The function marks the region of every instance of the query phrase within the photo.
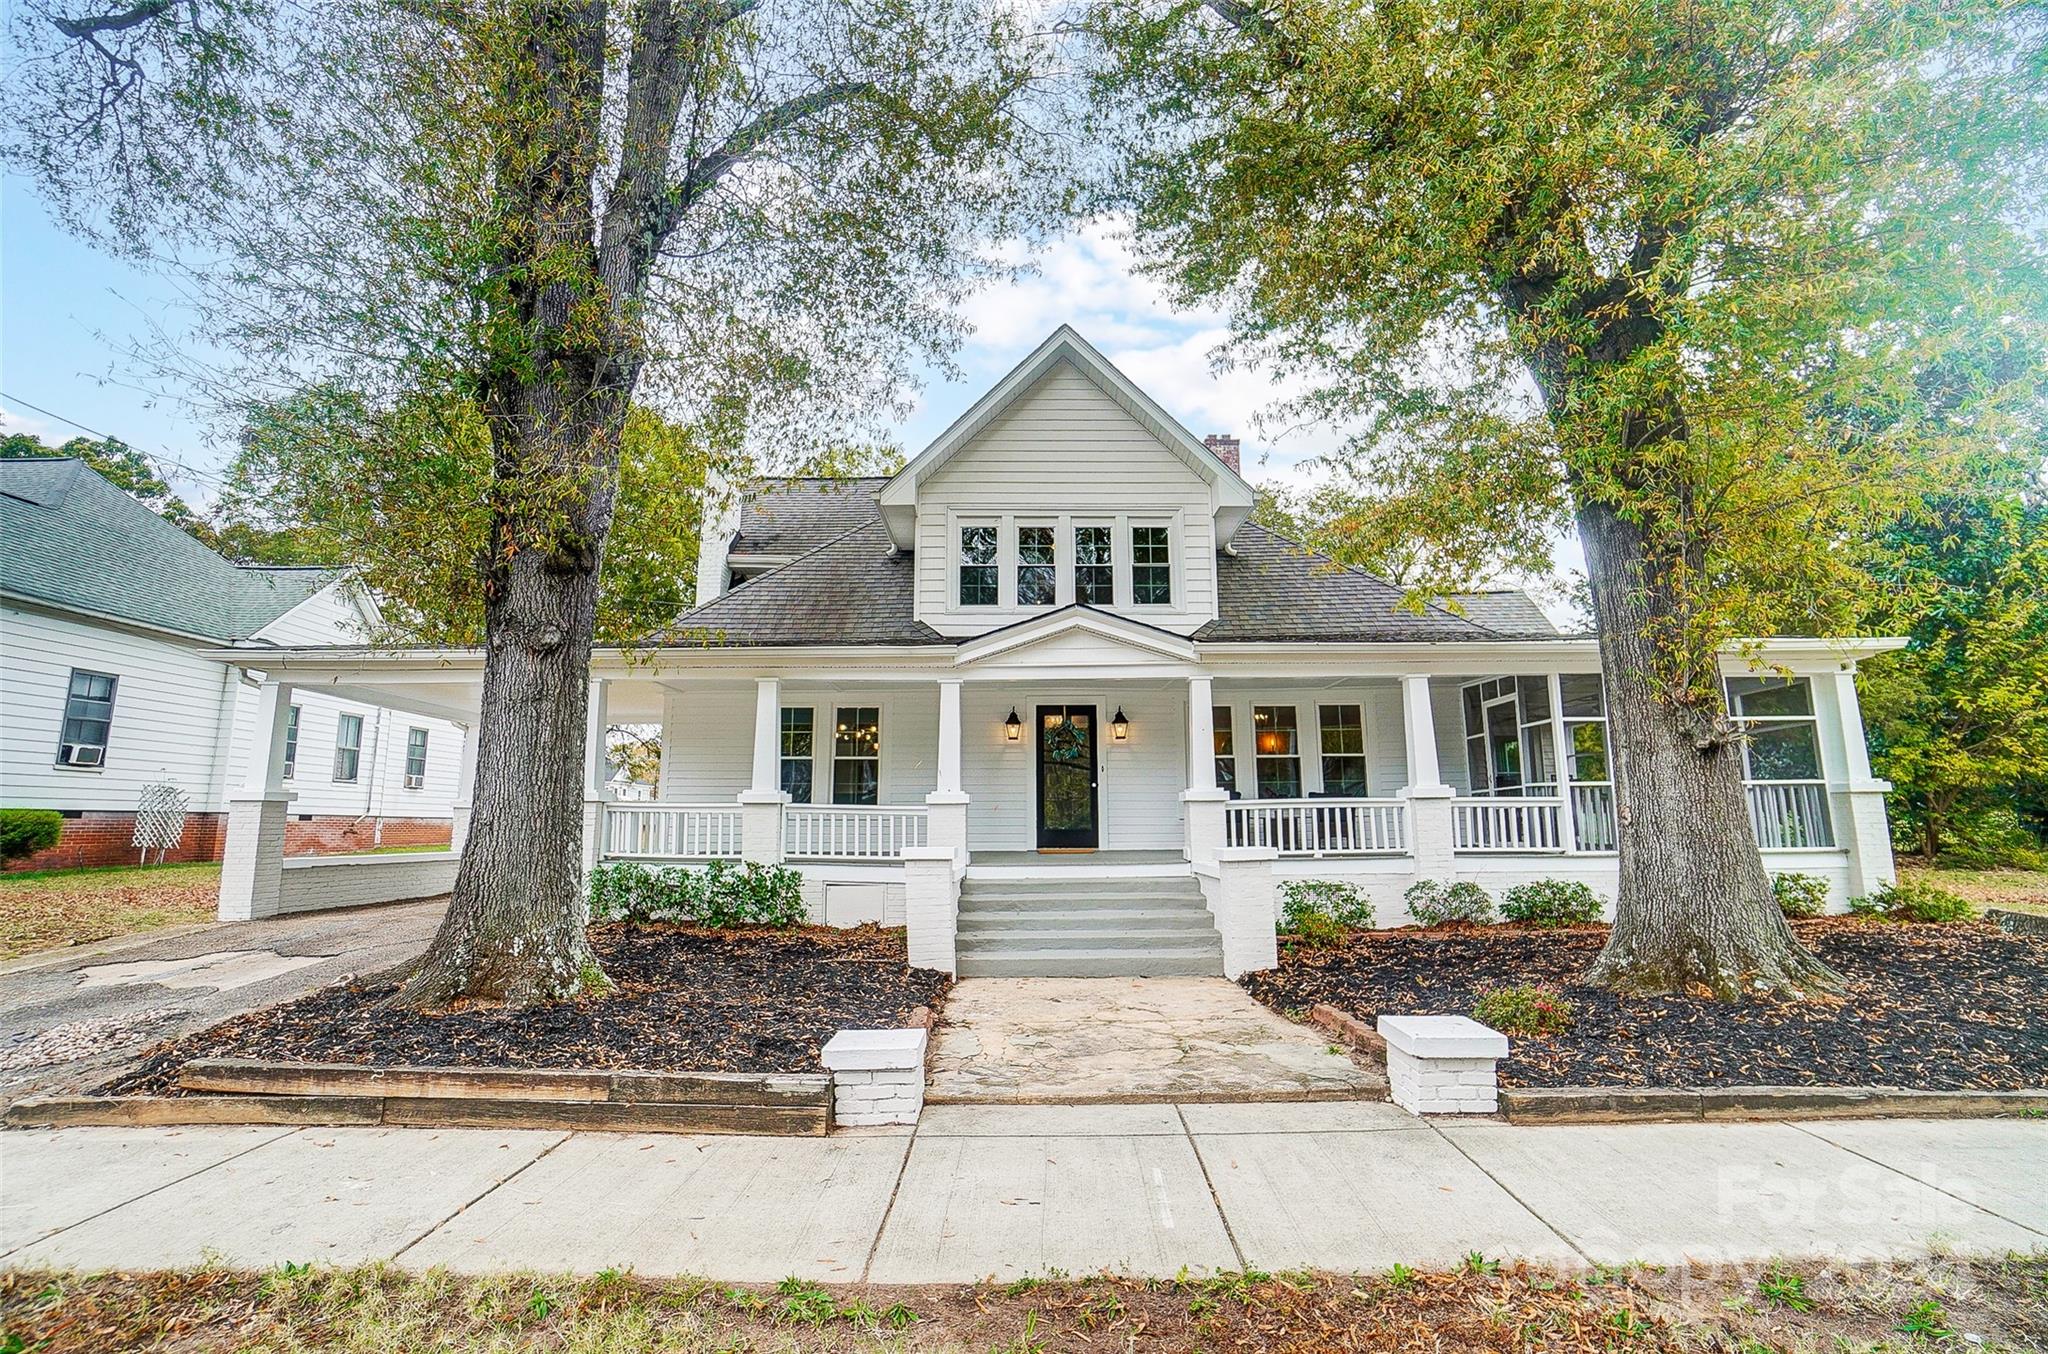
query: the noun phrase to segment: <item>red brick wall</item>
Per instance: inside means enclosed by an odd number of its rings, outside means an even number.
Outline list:
[[[286,855],[343,854],[384,846],[449,845],[452,825],[449,820],[386,818],[379,833],[377,820],[348,817],[317,817],[303,822],[294,817],[287,824]],[[133,845],[134,813],[87,811],[76,818],[66,818],[58,845],[6,866],[8,872],[130,865],[138,864],[139,852]],[[181,843],[164,857],[170,863],[220,860],[226,836],[227,815],[218,813],[188,814]]]

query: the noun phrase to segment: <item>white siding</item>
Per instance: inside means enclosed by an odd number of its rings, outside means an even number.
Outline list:
[[[960,611],[952,571],[957,519],[1009,516],[999,552],[1003,565],[999,597],[1014,602],[1015,522],[1058,525],[1063,602],[1071,600],[1072,528],[1078,520],[1119,526],[1114,538],[1120,612],[1175,631],[1190,632],[1215,615],[1213,503],[1211,485],[1089,379],[1064,360],[918,487],[916,615],[944,634],[977,634],[1045,611],[1008,605]],[[1178,546],[1172,607],[1160,608],[1129,606],[1129,524],[1170,524]]]
[[[283,646],[336,644],[362,640],[365,636],[365,617],[338,582],[329,584],[258,631],[255,638]]]
[[[872,688],[803,686],[785,683],[780,696],[783,708],[807,707],[814,710],[814,804],[831,803],[832,730],[836,712],[841,707],[876,707],[880,718],[880,802],[886,805],[921,806],[936,784],[937,700],[936,685],[879,685]],[[670,692],[666,702],[660,799],[678,803],[729,803],[750,786],[756,696],[752,687],[702,687]]]
[[[1032,734],[1037,704],[1092,703],[1097,707],[1099,726],[1101,847],[1106,850],[1181,849],[1185,840],[1180,792],[1185,788],[1186,697],[1184,685],[1139,687],[1129,684],[1087,685],[1084,679],[1074,684],[969,684],[962,693],[963,780],[969,797],[969,846],[971,851],[1032,850],[1036,845],[1036,774]],[[1131,721],[1130,741],[1119,745],[1109,736],[1109,718],[1120,704]],[[1016,744],[1005,739],[1004,722],[1014,706],[1026,728]]]
[[[296,762],[288,785],[297,795],[292,806],[293,815],[449,818],[458,787],[464,730],[455,724],[347,700],[314,690],[294,691],[292,700],[301,710]],[[340,718],[344,712],[360,716],[363,722],[357,778],[353,783],[334,779],[335,754]],[[233,788],[246,784],[255,717],[255,687],[249,686],[238,713]],[[416,791],[404,788],[407,731],[415,726],[428,730],[426,784]]]
[[[232,679],[226,666],[199,656],[199,640],[190,642],[7,605],[0,614],[0,797],[8,806],[132,811],[145,785],[168,781],[186,794],[192,812],[220,809],[214,797],[222,708]],[[105,766],[92,769],[58,767],[55,762],[70,673],[75,667],[119,677]]]

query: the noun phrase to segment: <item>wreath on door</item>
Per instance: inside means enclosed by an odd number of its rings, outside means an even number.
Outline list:
[[[1069,718],[1060,717],[1057,721],[1046,726],[1043,735],[1044,754],[1051,760],[1063,762],[1077,761],[1085,758],[1088,742],[1087,734]]]

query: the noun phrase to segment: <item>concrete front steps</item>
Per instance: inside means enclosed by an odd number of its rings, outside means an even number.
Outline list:
[[[1189,874],[1109,877],[1049,871],[1036,877],[969,877],[963,882],[956,946],[957,971],[960,977],[1086,977],[1221,976],[1222,946],[1197,881]]]

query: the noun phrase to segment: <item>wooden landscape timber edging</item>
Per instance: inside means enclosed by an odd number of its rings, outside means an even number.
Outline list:
[[[1969,1118],[2048,1113],[2048,1090],[1920,1090],[1880,1087],[1735,1086],[1695,1088],[1500,1088],[1501,1111],[1510,1122],[1558,1124],[1608,1122],[1696,1120],[1712,1121],[1906,1117]]]
[[[1386,1041],[1379,1033],[1346,1011],[1327,1003],[1317,1003],[1308,1010],[1307,1017],[1309,1022],[1323,1029],[1343,1044],[1384,1061],[1387,1050]]]
[[[824,1135],[832,1118],[832,1083],[828,1074],[671,1073],[489,1068],[377,1067],[232,1059],[196,1059],[181,1070],[180,1085],[199,1095],[114,1097],[66,1096],[22,1099],[6,1113],[8,1126],[227,1124],[231,1123],[523,1128],[649,1132]]]

